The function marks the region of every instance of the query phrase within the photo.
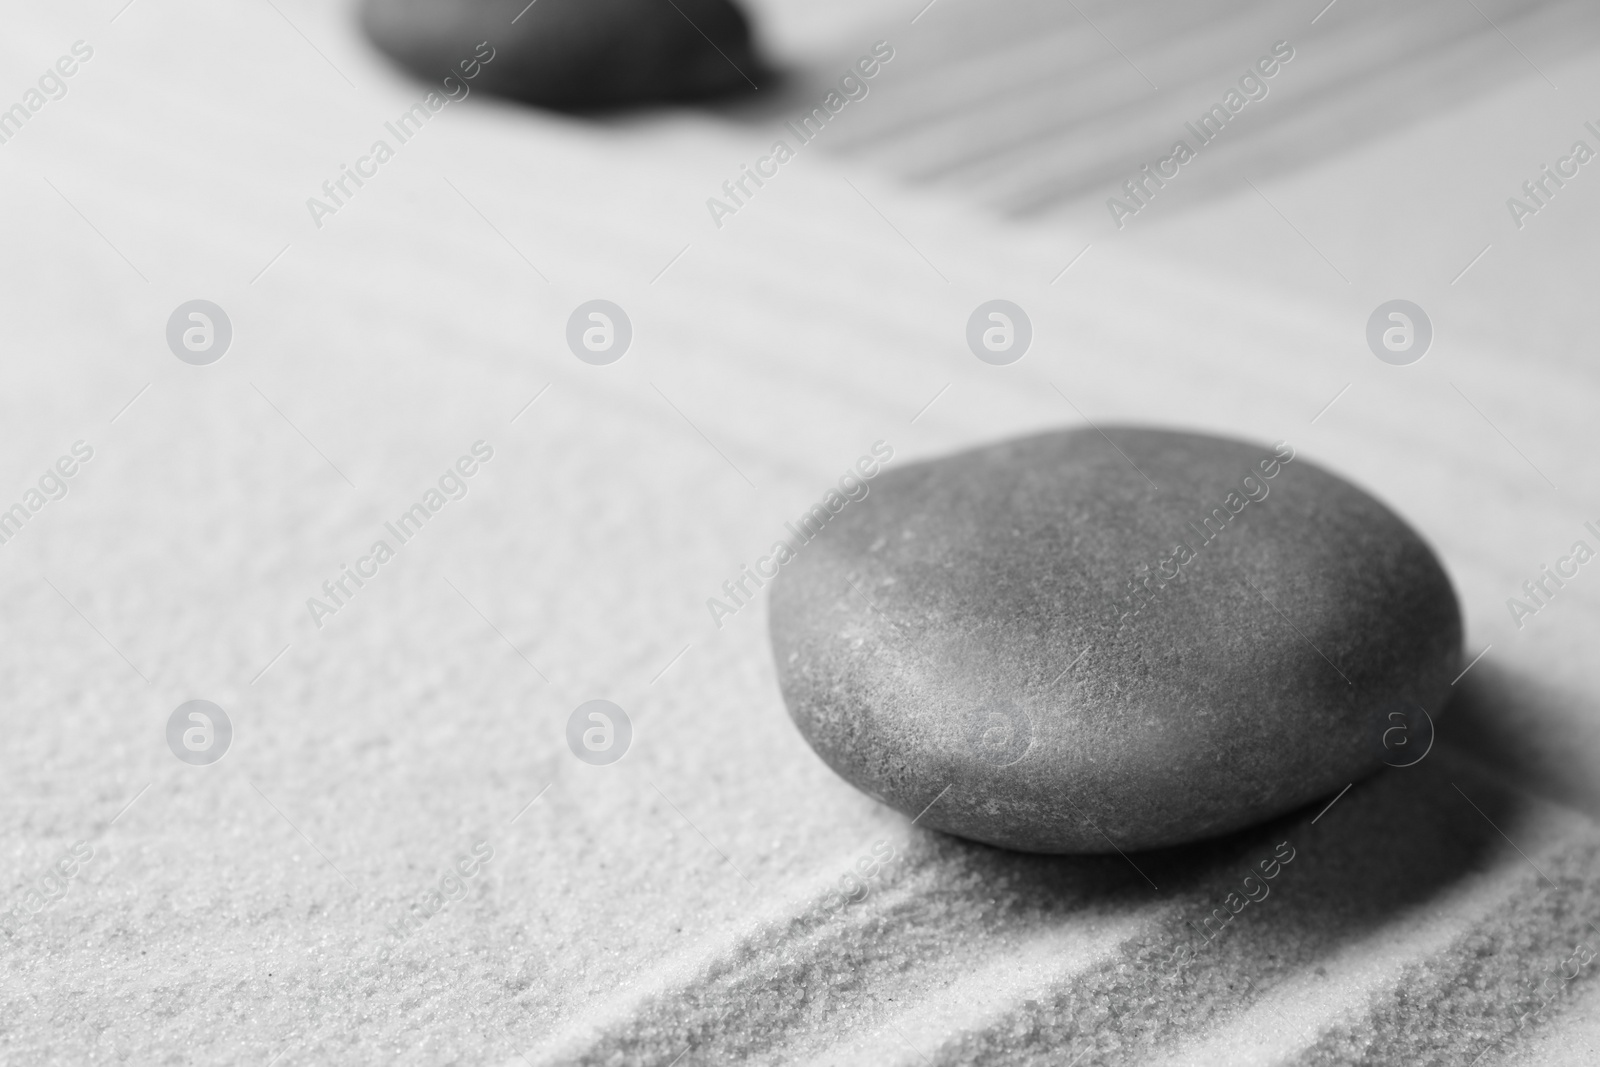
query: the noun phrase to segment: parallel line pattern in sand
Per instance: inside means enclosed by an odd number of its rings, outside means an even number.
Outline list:
[[[1560,959],[1600,921],[1600,829],[1571,811],[1514,794],[1463,756],[1444,753],[1435,765],[1394,771],[1351,792],[1317,827],[1313,808],[1239,841],[1140,857],[1179,887],[1140,906],[1121,903],[1135,878],[1114,859],[1093,865],[1101,883],[1077,901],[1068,887],[1085,872],[1082,861],[994,862],[983,875],[952,848],[913,849],[893,887],[848,912],[839,925],[817,923],[818,898],[798,899],[788,922],[774,920],[722,947],[718,958],[691,978],[646,982],[647,994],[616,1006],[612,1021],[555,1042],[539,1063],[655,1063],[688,1049],[698,1057],[766,1063],[1027,1064],[1072,1059],[1083,1064],[1183,1063],[1444,1062],[1484,1049],[1507,1029],[1504,1020],[1536,1007],[1525,979],[1543,963]],[[1299,853],[1279,874],[1273,894],[1246,909],[1191,963],[1171,963],[1173,948],[1200,940],[1183,929],[1218,907],[1252,861],[1283,839]],[[965,886],[976,876],[988,882],[991,901],[975,910]],[[1458,784],[1513,838],[1515,848],[1464,802]],[[996,876],[1008,867],[1054,883],[1046,890]],[[1415,880],[1440,877],[1441,867],[1460,869],[1459,882],[1434,889]],[[1091,905],[1094,896],[1120,881],[1122,895]],[[1438,1014],[1457,1016],[1441,1037]],[[1185,881],[1183,873],[1197,864],[1205,874]],[[1555,880],[1546,884],[1522,852]]]
[[[1085,200],[1121,195],[1119,185],[1142,165],[1164,156],[1178,136],[1200,147],[1182,124],[1197,121],[1278,38],[1290,41],[1297,55],[1269,80],[1265,98],[1249,104],[1220,136],[1233,160],[1227,167],[1185,166],[1178,184],[1197,193],[1231,191],[1241,170],[1259,177],[1300,166],[1485,92],[1498,81],[1541,77],[1502,39],[1501,30],[1551,62],[1580,46],[1573,19],[1595,26],[1594,11],[1570,0],[1538,0],[1495,13],[1498,30],[1468,6],[1441,0],[1396,6],[1346,2],[1315,25],[1277,4],[1221,2],[1156,4],[1121,10],[1110,5],[1079,5],[1094,27],[1069,5],[1022,0],[1003,6],[952,3],[917,24],[916,48],[890,67],[876,98],[820,141],[835,151],[1020,217],[1059,212]],[[1151,87],[1099,34],[1103,29],[1160,88]],[[898,28],[885,24],[884,34],[902,41]]]
[[[90,1058],[130,1047],[188,1047],[198,1059],[359,1063],[512,1056],[691,1067],[720,1058],[833,1061],[1119,1063],[1225,1049],[1235,1021],[1296,1011],[1302,989],[1391,935],[1405,960],[1359,987],[1371,999],[1307,1016],[1308,1035],[1267,1039],[1265,1058],[1456,1063],[1529,1007],[1518,983],[1593,919],[1593,834],[1437,757],[1354,788],[1312,829],[1305,811],[1253,834],[1148,862],[1161,897],[1121,863],[1014,857],[914,830],[902,840],[904,863],[839,920],[812,916],[821,887],[853,861],[862,824],[894,822],[806,761],[771,686],[758,617],[712,634],[700,598],[875,435],[892,438],[906,460],[1076,420],[1047,384],[1056,380],[1090,417],[1169,421],[1296,442],[1399,502],[1452,560],[1479,648],[1546,529],[1567,530],[1564,506],[1448,389],[1396,396],[1364,379],[1314,428],[1307,421],[1341,386],[1358,338],[1325,309],[1287,305],[1099,248],[1036,311],[1041,348],[1005,376],[971,365],[958,331],[968,287],[1035,292],[1083,245],[1045,226],[1010,230],[862,182],[864,192],[958,282],[945,287],[864,209],[821,154],[714,241],[699,210],[709,170],[744,152],[735,131],[670,124],[646,130],[655,193],[685,211],[616,210],[640,145],[614,133],[486,107],[447,113],[327,231],[311,232],[300,203],[331,166],[416,93],[409,83],[356,103],[302,80],[267,102],[193,93],[193,82],[130,72],[111,104],[86,80],[18,140],[7,187],[23,202],[11,239],[32,253],[9,279],[20,349],[63,353],[82,382],[35,361],[8,367],[8,430],[33,449],[113,414],[168,364],[143,285],[87,231],[60,229],[37,171],[72,174],[70,194],[162,286],[217,284],[239,325],[239,348],[211,374],[162,377],[117,424],[102,459],[125,478],[87,484],[15,549],[43,567],[160,684],[189,674],[189,635],[225,618],[238,640],[207,647],[217,676],[249,680],[286,641],[284,620],[334,561],[471,433],[503,422],[549,381],[557,383],[505,440],[506,485],[462,504],[464,519],[315,640],[297,640],[240,711],[253,731],[215,776],[178,775],[158,743],[151,697],[22,564],[8,570],[8,684],[25,719],[7,781],[24,870],[158,780],[111,832],[105,856],[8,956],[4,1052],[18,1064]],[[1532,456],[1564,458],[1562,423],[1580,424],[1596,392],[1578,351],[1529,351],[1509,371],[1494,354],[1454,340],[1446,371]],[[466,825],[500,826],[554,777],[559,783],[511,829],[490,875],[417,938],[405,966],[367,972],[358,958]],[[645,683],[683,644],[677,624],[702,628],[640,715],[651,734],[606,783],[575,770],[551,724],[569,687]],[[1559,684],[1592,648],[1593,623],[1580,616],[1497,647],[1462,685],[1503,676],[1521,709],[1542,678],[1587,716],[1594,700]],[[1207,955],[1169,982],[1159,966],[1186,920],[1199,921],[1278,832],[1304,848],[1264,903],[1248,907]],[[606,286],[626,291],[640,346],[606,378],[569,360],[556,329],[573,303]],[[181,507],[204,489],[226,502],[195,569],[155,544],[150,512]],[[163,138],[233,121],[263,148],[247,166],[223,147],[171,162]],[[352,495],[252,395],[236,372],[252,374],[364,488]],[[555,681],[553,698],[429,569],[437,562]],[[448,194],[446,172],[555,280],[550,291]],[[231,771],[244,769],[364,891],[357,899]],[[758,901],[638,778],[645,770],[769,897]],[[123,56],[163,46],[162,8],[137,6],[117,26]],[[754,497],[651,391],[655,379],[763,489]],[[1449,786],[1457,781],[1558,883],[1545,887]],[[317,60],[264,45],[227,58],[281,74]],[[281,492],[282,542],[244,536],[271,517],[255,498]],[[87,306],[44,285],[53,271],[103,295]],[[208,586],[266,618],[209,614]],[[140,498],[130,487],[188,473],[197,465],[170,497]],[[314,146],[288,167],[270,149],[290,136]],[[331,15],[291,8],[312,34],[333,36]],[[1433,905],[1452,939],[1437,942],[1417,911]],[[695,245],[648,294],[642,287],[692,237]],[[1571,462],[1554,477],[1582,496],[1586,471]],[[295,245],[248,293],[242,287],[292,238]],[[1518,1034],[1481,1061],[1521,1054]],[[166,242],[174,218],[195,238]],[[913,428],[910,416],[953,381]]]

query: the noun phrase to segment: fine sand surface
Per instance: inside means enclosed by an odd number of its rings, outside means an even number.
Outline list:
[[[96,54],[0,154],[8,224],[0,298],[0,495],[13,500],[78,439],[95,449],[70,486],[0,550],[5,909],[80,839],[94,848],[60,900],[38,914],[0,915],[0,1059],[7,1063],[681,1064],[1587,1063],[1595,1046],[1596,964],[1534,990],[1583,944],[1600,949],[1599,574],[1586,570],[1519,630],[1504,602],[1599,520],[1600,473],[1588,435],[1600,388],[1590,357],[1600,178],[1579,182],[1519,232],[1502,201],[1581,134],[1600,94],[1593,15],[1553,3],[1500,23],[1399,30],[1404,83],[1366,80],[1351,36],[1378,5],[1218,7],[1167,118],[1110,40],[1150,75],[1162,72],[1162,34],[1097,3],[1045,32],[1037,5],[910,5],[761,5],[762,27],[800,71],[783,97],[738,111],[581,122],[473,99],[446,107],[319,230],[304,203],[422,93],[366,50],[342,5],[70,2],[6,13],[4,70],[42,70],[79,38]],[[901,462],[1086,419],[1164,423],[1294,445],[1394,505],[1436,546],[1459,588],[1474,665],[1428,759],[1226,840],[1124,858],[1015,855],[923,830],[827,772],[788,723],[768,653],[764,602],[714,626],[704,604],[877,439]],[[1129,124],[1102,130],[1100,161],[1078,160],[1019,95],[958,96],[935,117],[981,130],[1016,119],[1034,175],[938,178],[939,138],[915,145],[916,80],[961,58],[1047,80],[1056,62],[979,44],[1052,34],[1094,59],[1082,77],[1127,94]],[[1276,38],[1300,50],[1261,115],[1119,233],[1102,198]],[[824,77],[881,37],[898,48],[871,94],[718,230],[704,200],[764,150]],[[334,617],[315,627],[305,604],[479,439],[494,459]],[[998,295],[1029,309],[1035,348],[1011,368],[980,365],[961,344],[969,309]],[[1367,313],[1394,296],[1426,306],[1438,335],[1422,363],[1389,368],[1364,349]],[[229,355],[206,369],[177,363],[162,338],[170,309],[197,296],[222,304],[235,326]],[[189,698],[213,699],[233,717],[234,747],[213,767],[183,766],[164,745],[166,717]],[[580,764],[563,740],[568,713],[595,696],[617,701],[634,721],[633,749],[610,768]],[[570,310],[599,296],[626,307],[636,339],[613,367],[580,364],[561,341]],[[1203,953],[1177,967],[1172,955],[1256,862],[1287,841],[1296,857]],[[467,892],[387,954],[387,926],[479,840],[494,850]],[[857,904],[830,909],[830,887],[880,840],[895,850]],[[1333,98],[1373,100],[1372,123],[1318,109]]]

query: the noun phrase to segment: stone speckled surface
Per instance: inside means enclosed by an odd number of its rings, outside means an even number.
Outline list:
[[[1364,491],[1295,455],[1293,444],[1259,445],[1198,434],[1132,428],[1082,429],[1031,436],[884,473],[862,501],[844,506],[782,572],[771,593],[771,632],[783,691],[794,722],[823,759],[847,780],[896,808],[941,829],[987,843],[1039,852],[1100,852],[1177,844],[1232,831],[1329,794],[1380,765],[1372,723],[1409,700],[1436,714],[1458,669],[1462,621],[1450,582],[1431,549],[1397,515]]]

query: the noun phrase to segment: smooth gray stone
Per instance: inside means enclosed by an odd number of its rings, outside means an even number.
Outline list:
[[[741,10],[728,0],[538,0],[529,7],[527,0],[364,0],[361,10],[362,27],[375,44],[418,78],[437,84],[449,75],[465,87],[549,108],[575,111],[697,99],[752,91],[752,81],[759,85],[766,73],[752,46],[749,25]]]
[[[770,592],[770,632],[782,692],[799,731],[834,771],[870,795],[914,817],[932,802],[920,823],[978,841],[1035,852],[1102,852],[1178,844],[1235,830],[1324,797],[1387,762],[1377,739],[1391,722],[1413,721],[1412,754],[1425,751],[1421,715],[1396,721],[1389,714],[1414,702],[1436,717],[1461,660],[1461,617],[1452,585],[1433,552],[1398,516],[1362,490],[1296,456],[1265,478],[1257,466],[1275,447],[1190,433],[1116,427],[1041,434],[881,473],[860,501],[848,503],[781,569]]]

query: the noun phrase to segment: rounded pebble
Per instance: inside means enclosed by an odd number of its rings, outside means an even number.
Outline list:
[[[1299,457],[1289,443],[1267,446],[1193,433],[1114,427],[1040,434],[886,472],[871,481],[867,497],[842,507],[781,571],[770,593],[770,632],[782,693],[799,731],[833,770],[864,791],[927,825],[974,840],[1027,851],[1095,853],[1172,845],[1223,834],[1305,805],[1390,762],[1372,742],[1373,714],[1404,702],[1438,714],[1460,661],[1462,621],[1452,585],[1434,553],[1408,525],[1371,495]]]
[[[574,111],[691,100],[752,91],[765,71],[753,49],[749,24],[741,10],[726,0],[497,0],[364,0],[360,16],[365,32],[379,48],[420,79],[441,86],[440,93],[456,100],[478,90],[549,108]]]

